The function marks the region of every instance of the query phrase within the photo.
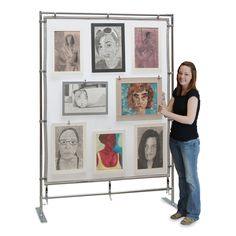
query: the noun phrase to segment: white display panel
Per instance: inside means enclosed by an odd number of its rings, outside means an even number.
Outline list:
[[[168,91],[168,21],[164,20],[147,20],[127,19],[123,20],[109,19],[46,19],[45,29],[45,39],[46,83],[45,102],[47,126],[47,137],[45,146],[47,155],[46,172],[47,181],[50,182],[92,181],[101,179],[130,178],[150,176],[165,176],[168,174],[167,135],[167,122],[165,118],[161,118],[156,120],[138,120],[116,121],[116,78],[151,77],[161,77],[162,90],[166,95]],[[92,72],[92,53],[91,24],[124,24],[124,34],[125,60],[125,72]],[[107,114],[71,115],[63,115],[63,83],[68,82],[107,82],[108,88],[108,110]],[[84,124],[83,144],[84,161],[85,165],[82,171],[55,171],[55,139],[52,128],[59,124],[72,126],[78,124]],[[151,172],[145,171],[137,171],[136,136],[136,126],[148,126],[152,126],[159,125],[164,127],[163,146],[163,166],[160,168],[155,168]],[[96,171],[95,161],[96,155],[94,133],[108,133],[117,132],[117,130],[121,131],[124,136],[124,142],[123,146],[125,153],[122,171],[114,172],[105,172],[101,174]],[[55,32],[75,32],[79,37],[79,49],[80,65],[78,70],[72,71],[55,71]],[[135,68],[135,28],[154,29],[158,29],[158,68]]]

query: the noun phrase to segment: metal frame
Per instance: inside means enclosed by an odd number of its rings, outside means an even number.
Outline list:
[[[51,183],[47,181],[44,164],[46,163],[47,159],[46,147],[47,135],[45,127],[47,123],[46,116],[46,109],[47,99],[45,94],[47,90],[46,85],[46,54],[44,50],[46,46],[44,40],[45,34],[43,25],[46,23],[46,19],[109,19],[132,20],[164,20],[168,22],[167,39],[167,52],[168,80],[167,97],[170,98],[174,87],[174,80],[173,76],[174,66],[174,43],[173,45],[174,35],[173,29],[174,27],[174,18],[173,14],[161,14],[157,15],[151,14],[124,14],[102,13],[85,13],[51,12],[40,12],[39,13],[39,109],[40,107],[39,116],[39,189],[39,207],[35,208],[41,223],[46,223],[47,221],[43,211],[44,199],[47,203],[49,199],[67,198],[76,197],[94,196],[105,195],[109,195],[110,199],[113,194],[136,193],[141,192],[162,191],[171,192],[171,199],[163,198],[163,200],[175,207],[176,207],[174,199],[174,164],[169,151],[168,152],[169,165],[168,168],[168,175],[162,177],[166,177],[166,186],[162,188],[146,189],[113,192],[111,188],[111,181],[122,180],[142,179],[147,178],[160,178],[161,176],[146,176],[114,178],[110,179],[94,180],[89,180]],[[90,182],[108,182],[108,191],[101,193],[82,194],[55,196],[48,196],[48,189],[50,185],[70,184],[81,183],[88,183]],[[168,131],[170,128],[170,120],[168,120],[167,127]]]

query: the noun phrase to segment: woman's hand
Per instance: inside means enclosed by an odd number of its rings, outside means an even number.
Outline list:
[[[159,112],[166,117],[168,115],[168,111],[166,106],[162,104],[160,106],[159,104],[158,111]]]

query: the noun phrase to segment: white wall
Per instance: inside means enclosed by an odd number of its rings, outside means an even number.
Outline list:
[[[235,207],[233,203],[235,194],[233,193],[235,170],[234,138],[229,137],[235,132],[233,108],[235,77],[234,70],[235,66],[236,40],[233,0],[217,1],[205,1],[167,0],[163,1],[153,0],[130,2],[121,0],[116,2],[103,0],[85,1],[51,1],[47,0],[29,1],[25,0],[15,1],[8,0],[1,9],[0,19],[1,25],[0,51],[1,55],[1,145],[2,149],[0,174],[1,184],[1,192],[0,197],[1,205],[0,212],[2,217],[0,235],[94,235],[145,235],[156,235],[160,233],[182,235],[188,234],[198,235],[204,232],[219,233],[232,232]],[[159,199],[166,194],[158,192],[137,194],[115,195],[112,202],[107,196],[101,197],[51,200],[45,208],[45,213],[49,223],[44,225],[39,223],[35,210],[38,205],[38,189],[39,149],[38,145],[39,129],[39,91],[38,87],[39,53],[38,45],[39,33],[39,26],[38,22],[40,10],[44,11],[128,13],[163,14],[172,13],[174,17],[175,69],[184,60],[191,60],[196,64],[198,71],[198,86],[201,96],[201,111],[199,119],[199,130],[201,141],[201,151],[199,159],[199,171],[202,193],[202,212],[200,221],[191,227],[183,229],[176,223],[169,220],[169,215],[173,213],[174,209],[164,203]],[[121,187],[133,188],[134,183],[120,183]],[[99,186],[95,191],[101,191]]]

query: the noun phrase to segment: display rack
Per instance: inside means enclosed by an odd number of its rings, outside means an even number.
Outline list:
[[[170,196],[170,200],[168,197],[162,198],[167,202],[176,208],[176,206],[174,199],[174,166],[167,144],[167,170],[165,174],[139,175],[117,176],[98,178],[92,178],[91,176],[79,179],[53,181],[49,180],[47,171],[48,165],[48,146],[50,146],[50,141],[51,136],[48,137],[48,115],[47,113],[48,99],[47,95],[48,89],[47,81],[49,72],[48,69],[48,58],[47,48],[52,46],[47,45],[47,23],[48,19],[63,20],[67,19],[72,20],[100,20],[109,21],[109,20],[126,22],[131,21],[165,21],[167,25],[166,40],[166,66],[165,77],[167,81],[166,92],[166,99],[170,99],[174,84],[173,74],[174,68],[174,35],[173,31],[174,23],[174,16],[171,14],[124,14],[102,13],[85,13],[51,12],[39,12],[39,111],[39,190],[39,205],[36,209],[39,218],[42,223],[47,222],[43,209],[44,202],[46,202],[50,199],[93,196],[106,195],[110,197],[115,194],[146,192],[157,191],[166,191]],[[49,187],[53,185],[60,185],[86,183],[97,183],[100,182],[108,182],[108,190],[100,193],[56,195],[50,196],[48,192]],[[131,190],[125,191],[112,191],[112,181],[135,180],[144,179],[147,178],[166,178],[166,183],[164,187],[156,188]],[[168,132],[170,128],[170,120],[166,120],[167,130]],[[169,136],[167,131],[166,139],[168,140]]]

